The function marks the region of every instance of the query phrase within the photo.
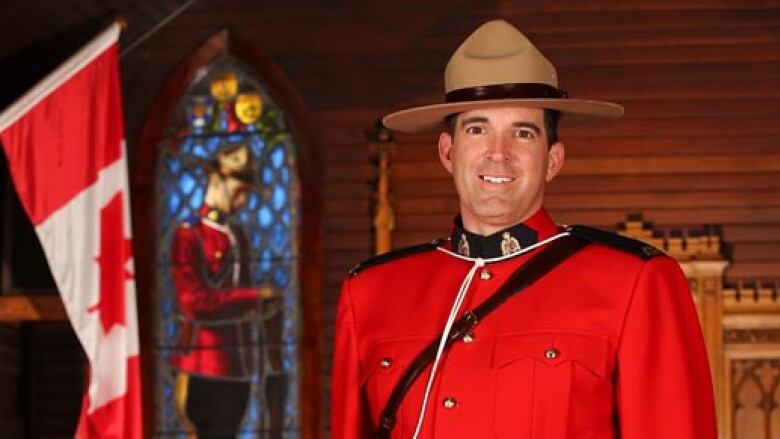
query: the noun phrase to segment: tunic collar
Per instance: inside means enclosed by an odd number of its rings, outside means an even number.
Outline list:
[[[466,257],[491,259],[514,253],[549,237],[558,232],[558,229],[545,209],[541,208],[525,221],[487,236],[479,235],[468,231],[463,228],[461,216],[456,217],[451,239],[452,250]]]

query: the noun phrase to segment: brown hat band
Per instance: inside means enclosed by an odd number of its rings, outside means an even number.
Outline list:
[[[539,83],[506,83],[472,87],[457,89],[446,93],[446,102],[459,102],[484,100],[505,99],[566,99],[569,95],[565,92],[547,84]]]

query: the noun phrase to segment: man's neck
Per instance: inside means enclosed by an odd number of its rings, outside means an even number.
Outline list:
[[[533,215],[531,214],[517,221],[498,222],[494,223],[489,222],[469,220],[467,216],[463,215],[461,216],[463,229],[475,235],[489,236],[503,230],[511,228],[524,222]]]

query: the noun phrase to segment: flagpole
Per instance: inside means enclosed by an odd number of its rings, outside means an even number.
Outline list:
[[[127,20],[126,17],[120,15],[115,18],[113,22],[119,25],[120,31],[123,32],[127,31],[129,25]]]
[[[121,21],[124,20],[120,17],[109,25],[105,30],[39,82],[0,114],[0,133],[6,129],[29,111],[37,104],[60,86],[107,49],[111,45],[118,41],[119,35],[122,28]]]
[[[189,0],[165,17],[153,27],[122,50],[119,57],[122,58],[140,44],[163,27],[197,2],[199,0]]]

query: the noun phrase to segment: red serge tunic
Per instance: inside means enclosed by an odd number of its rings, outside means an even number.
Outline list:
[[[478,323],[472,337],[455,343],[441,360],[419,438],[497,438],[570,439],[585,438],[660,439],[715,439],[716,433],[713,396],[708,362],[695,308],[684,276],[675,260],[665,256],[647,259],[610,247],[592,243]],[[368,438],[372,436],[381,412],[400,375],[424,346],[439,336],[461,283],[474,263],[440,250],[429,250],[366,268],[344,281],[338,307],[332,385],[332,438],[337,439]],[[482,303],[538,250],[478,268],[465,299],[461,313]],[[401,405],[392,437],[408,439],[413,436],[431,366],[409,390]],[[537,232],[540,241],[559,232],[545,210],[541,210],[524,224]]]
[[[171,363],[174,368],[186,373],[213,378],[247,380],[252,353],[244,348],[251,340],[247,319],[252,317],[259,307],[260,299],[256,288],[241,285],[249,285],[248,258],[240,243],[234,243],[235,238],[227,225],[220,225],[203,217],[191,224],[186,223],[175,231],[171,247],[172,276],[178,300],[178,304],[184,319],[191,325],[192,331],[187,340],[182,340],[184,350],[172,356]]]

